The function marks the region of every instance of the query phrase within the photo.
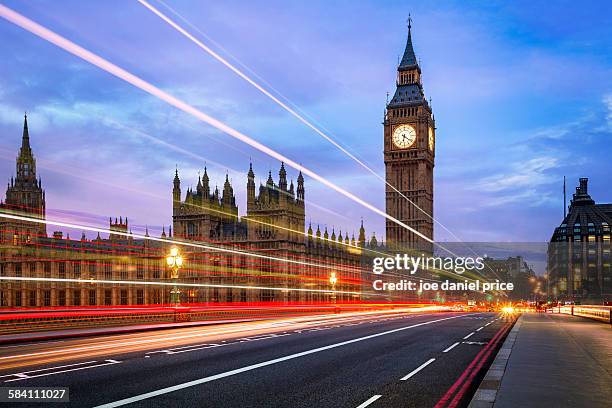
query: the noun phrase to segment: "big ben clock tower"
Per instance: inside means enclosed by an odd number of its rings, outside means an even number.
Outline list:
[[[384,157],[386,176],[386,212],[427,237],[433,240],[433,175],[435,152],[435,123],[430,105],[426,100],[421,79],[421,70],[413,49],[411,34],[411,21],[409,18],[407,43],[402,59],[397,69],[396,92],[386,107],[384,123]],[[387,219],[386,224],[386,235],[389,246],[397,250],[405,250],[414,249],[431,253],[434,247],[431,243],[414,233]]]

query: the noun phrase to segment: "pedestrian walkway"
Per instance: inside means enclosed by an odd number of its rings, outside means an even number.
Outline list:
[[[521,316],[510,333],[470,404],[470,408],[561,407],[584,408],[610,407],[612,402],[612,325],[583,318],[557,314],[529,313]]]

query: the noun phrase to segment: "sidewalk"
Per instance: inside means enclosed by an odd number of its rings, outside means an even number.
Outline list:
[[[566,315],[535,313],[522,315],[507,338],[469,406],[470,408],[559,407],[585,408],[610,407],[612,403],[612,327],[608,324]]]

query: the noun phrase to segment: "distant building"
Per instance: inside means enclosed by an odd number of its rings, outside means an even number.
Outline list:
[[[596,204],[588,193],[588,178],[581,178],[571,201],[568,212],[560,226],[556,228],[551,238],[548,248],[548,272],[550,279],[550,287],[551,295],[560,299],[572,300],[584,302],[595,302],[608,301],[612,299],[611,237],[612,213],[612,204]]]

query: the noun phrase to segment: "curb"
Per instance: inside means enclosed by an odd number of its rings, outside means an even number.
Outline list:
[[[511,352],[522,323],[522,315],[517,321],[511,330],[477,390],[468,407],[469,408],[490,408],[494,405],[498,391],[502,381]]]

